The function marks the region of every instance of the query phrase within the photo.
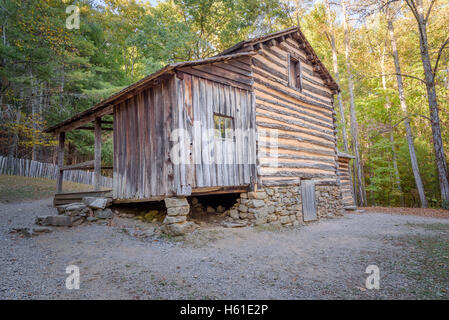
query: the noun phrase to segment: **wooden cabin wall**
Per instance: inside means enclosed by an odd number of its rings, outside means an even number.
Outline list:
[[[342,198],[343,206],[346,207],[351,207],[355,206],[355,203],[353,195],[352,186],[352,182],[349,169],[350,159],[343,157],[338,158],[339,169],[339,173],[341,185]]]
[[[324,84],[324,80],[314,73],[312,64],[306,59],[306,55],[293,38],[288,38],[271,46],[262,45],[253,58],[254,89],[256,97],[256,119],[259,136],[258,146],[259,170],[263,185],[280,185],[294,183],[298,183],[299,179],[313,179],[319,183],[337,183],[336,144],[334,120],[333,99],[331,90]],[[288,77],[289,53],[300,58],[302,73],[302,90],[289,86]],[[269,140],[269,134],[277,129],[278,135],[278,143]],[[277,148],[278,158],[269,154]]]
[[[113,199],[145,199],[157,196],[174,194],[173,167],[170,161],[169,155],[171,147],[170,135],[172,128],[173,117],[172,112],[176,103],[175,94],[175,84],[174,75],[170,78],[162,81],[159,85],[147,88],[128,99],[114,106],[114,161],[113,184]]]
[[[181,148],[182,154],[191,154],[190,164],[175,165],[175,184],[179,194],[194,188],[221,186],[241,186],[250,185],[251,177],[256,175],[255,162],[255,135],[236,135],[233,140],[222,141],[214,137],[214,114],[232,117],[234,129],[255,132],[254,96],[249,86],[250,82],[249,71],[237,68],[231,69],[232,65],[228,64],[226,70],[216,66],[200,66],[194,69],[189,68],[183,69],[176,81],[178,96],[178,110],[175,114],[174,124],[177,128],[184,129],[192,139],[187,141]],[[223,74],[219,79],[212,76]]]

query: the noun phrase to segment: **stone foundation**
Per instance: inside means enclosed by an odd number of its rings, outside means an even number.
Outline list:
[[[194,223],[187,220],[187,216],[190,210],[190,205],[185,197],[181,197],[177,198],[166,198],[164,199],[167,210],[167,214],[163,222],[162,231],[167,234],[173,236],[179,236],[194,231],[198,226]]]
[[[244,222],[248,225],[263,225],[268,224],[272,225],[293,226],[304,224],[303,220],[301,190],[300,186],[280,186],[278,187],[266,187],[255,192],[242,193],[236,203],[228,212],[229,220]],[[317,215],[318,219],[342,214],[343,210],[340,187],[336,185],[316,185],[315,187],[317,206]]]

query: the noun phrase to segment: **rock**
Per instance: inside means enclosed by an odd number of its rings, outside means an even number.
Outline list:
[[[169,216],[167,215],[164,220],[163,223],[166,224],[170,224],[183,222],[187,220],[187,216],[183,215],[177,216]]]
[[[179,236],[184,235],[188,233],[190,233],[197,229],[199,226],[193,222],[187,221],[188,222],[180,223],[176,223],[163,225],[161,229],[163,232],[171,236]]]
[[[263,200],[267,198],[268,196],[266,192],[264,191],[258,191],[256,192],[248,192],[248,198],[253,199]]]
[[[106,207],[108,200],[107,198],[101,197],[84,197],[82,200],[84,204],[93,209],[103,209]]]
[[[251,208],[259,208],[265,206],[265,202],[262,200],[253,199],[249,201],[248,200],[247,206]]]
[[[49,227],[34,227],[32,228],[34,233],[48,233],[53,231],[53,229]]]
[[[72,217],[64,215],[61,215],[57,216],[40,216],[36,218],[35,223],[39,225],[46,226],[50,225],[53,226],[57,226],[68,227],[72,226],[73,222],[78,220],[82,217]]]
[[[239,211],[234,209],[231,209],[230,212],[230,217],[234,219],[238,219],[240,218]]]
[[[186,215],[190,212],[189,207],[170,207],[168,208],[167,209],[167,215],[171,216]]]
[[[247,223],[243,222],[223,222],[222,225],[223,227],[228,228],[233,228],[246,227],[247,225]]]
[[[238,208],[238,211],[243,212],[248,212],[248,207],[245,205],[241,204]]]
[[[159,216],[159,211],[157,210],[151,210],[146,214],[145,214],[143,218],[145,219],[142,219],[146,222],[151,222]]]
[[[174,207],[180,207],[184,206],[189,207],[189,204],[185,198],[165,198],[164,200],[167,208]]]
[[[83,203],[73,203],[68,205],[67,205],[65,209],[66,213],[68,211],[81,211],[87,208],[87,206]]]
[[[242,212],[241,212],[239,216],[241,220],[242,219],[246,219],[248,217],[248,213]]]
[[[195,205],[199,203],[199,202],[198,198],[194,197],[193,197],[191,201],[192,204]]]
[[[113,218],[113,213],[111,209],[107,208],[106,209],[102,209],[96,210],[94,212],[95,217],[99,219],[109,219]]]
[[[216,208],[216,212],[219,213],[224,213],[226,209],[224,206],[220,205]]]
[[[208,206],[206,210],[206,211],[208,214],[212,214],[216,212],[214,208],[210,206]]]
[[[72,218],[72,222],[71,226],[74,227],[72,226],[77,226],[83,223],[85,219],[85,217],[79,216]]]
[[[89,222],[94,222],[98,220],[98,218],[94,217],[88,217],[85,219]]]

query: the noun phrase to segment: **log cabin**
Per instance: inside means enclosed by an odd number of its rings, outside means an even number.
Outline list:
[[[165,200],[167,207],[185,204],[170,200],[193,196],[234,193],[240,196],[231,211],[233,219],[287,225],[292,225],[343,212],[344,206],[353,207],[349,190],[350,177],[347,171],[350,156],[337,153],[336,116],[332,98],[340,89],[299,28],[292,28],[241,42],[213,57],[201,60],[173,63],[122,90],[85,111],[47,129],[59,137],[58,162],[61,171],[79,169],[94,170],[98,182],[101,171],[101,130],[113,130],[113,190],[100,191],[97,181],[95,194],[108,194],[114,203]],[[93,130],[95,134],[95,160],[64,167],[64,133],[71,130]],[[62,193],[62,173],[58,179],[55,205],[76,199],[79,195]],[[113,115],[112,129],[101,117]],[[339,166],[345,169],[343,186]]]

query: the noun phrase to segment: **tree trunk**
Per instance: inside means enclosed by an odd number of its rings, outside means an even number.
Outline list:
[[[427,32],[427,22],[423,10],[423,4],[421,0],[416,0],[416,6],[415,17],[418,23],[421,59],[423,66],[425,78],[427,93],[430,115],[435,158],[440,187],[440,191],[442,200],[449,200],[449,179],[447,166],[441,134],[438,104],[435,84],[434,73],[431,65],[428,45]],[[408,0],[407,3],[413,11],[413,1]]]
[[[409,149],[411,163],[416,185],[420,199],[421,207],[425,209],[428,205],[420,173],[414,145],[414,141],[409,119],[408,116],[408,110],[405,98],[403,83],[400,65],[395,36],[394,33],[394,29],[392,20],[389,17],[387,23],[392,48],[395,67],[396,77],[397,79],[398,91],[401,109],[405,118],[404,122],[406,130],[406,137]]]
[[[344,17],[343,21],[344,27],[345,48],[346,60],[346,64],[348,76],[348,85],[350,100],[351,132],[354,149],[355,162],[357,182],[357,187],[359,195],[359,201],[362,206],[366,206],[366,194],[363,181],[363,173],[362,166],[360,158],[359,150],[358,133],[358,126],[357,119],[355,111],[355,106],[354,99],[352,74],[350,58],[350,52],[351,50],[350,45],[349,32],[348,19],[346,7],[346,0],[342,0],[342,6]]]
[[[335,41],[335,37],[332,17],[331,13],[329,0],[326,0],[326,5],[327,21],[329,26],[330,32],[330,39],[332,51],[333,63],[333,67],[335,78],[336,83],[340,86],[339,74],[338,65],[337,51]],[[339,110],[340,114],[340,122],[342,133],[343,142],[344,150],[347,154],[349,151],[347,137],[345,120],[343,103],[342,96],[341,92],[339,92],[337,97],[338,97]]]
[[[401,204],[404,208],[405,202],[400,179],[397,162],[397,157],[395,147],[394,134],[393,127],[389,134],[389,138],[391,146],[392,154],[392,160],[394,172],[395,183],[400,194]],[[386,102],[385,103],[385,107],[389,115],[389,123],[390,127],[392,126],[391,113],[391,102],[389,97],[386,92],[387,88],[386,78],[385,61],[385,56],[386,44],[385,44],[382,55],[381,61],[382,83],[383,88],[385,95]]]

